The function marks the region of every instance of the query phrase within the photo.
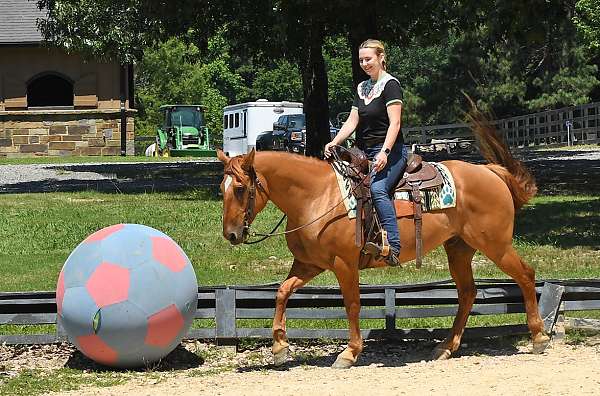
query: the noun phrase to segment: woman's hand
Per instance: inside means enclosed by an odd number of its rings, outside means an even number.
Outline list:
[[[326,159],[332,156],[331,147],[337,144],[332,141],[328,143],[327,143],[324,148],[324,156]]]
[[[380,151],[381,152],[377,153],[373,162],[375,172],[379,172],[384,169],[387,164],[387,160],[388,160],[387,156],[384,152]]]

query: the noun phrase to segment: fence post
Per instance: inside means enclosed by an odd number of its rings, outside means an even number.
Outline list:
[[[215,296],[216,300],[215,305],[216,333],[216,344],[220,346],[232,347],[236,350],[237,343],[236,320],[236,290],[234,289],[224,288],[226,289],[215,289]]]
[[[385,288],[385,328],[387,336],[391,338],[395,332],[396,326],[396,303],[395,305],[396,290],[392,288]]]
[[[544,329],[548,335],[552,335],[552,330],[557,319],[564,289],[564,286],[545,282],[539,299],[539,309],[540,315],[544,323]]]
[[[57,341],[62,342],[67,341],[68,337],[61,320],[60,321],[60,317],[57,313],[56,318],[56,335]]]

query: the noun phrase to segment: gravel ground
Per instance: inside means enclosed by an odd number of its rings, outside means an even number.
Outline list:
[[[600,160],[600,150],[596,151],[580,151],[582,152],[575,151],[571,153],[571,155],[566,154],[558,155],[552,155],[551,152],[546,154],[547,156],[537,158],[533,158],[532,161],[557,160]]]
[[[97,166],[101,169],[101,164],[95,163],[93,164],[57,164],[47,165],[43,164],[27,165],[0,165],[0,187],[21,184],[40,182],[57,182],[73,180],[84,181],[98,181],[115,180],[119,178],[113,173],[86,171],[78,171],[77,168],[89,170],[90,166]],[[564,161],[570,161],[576,164],[582,161],[600,161],[600,149],[598,150],[576,151],[572,150],[532,152],[523,155],[523,160],[530,165],[535,174],[539,163],[551,163],[559,160],[564,167]],[[135,169],[136,167],[140,169],[140,175],[145,170],[152,168],[154,163],[133,163],[129,162],[122,165]],[[177,163],[162,163],[155,163],[156,167],[170,166],[174,170],[173,177],[177,177]],[[120,163],[111,163],[107,166],[114,167]],[[179,164],[184,166],[185,162]]]
[[[58,169],[54,166],[34,164],[36,165],[0,165],[0,185],[34,182],[49,180],[70,180],[74,179],[83,180],[100,180],[113,179],[116,177],[109,175],[104,175],[100,173],[90,172],[75,172]]]
[[[596,394],[600,386],[600,338],[588,338],[584,344],[576,345],[554,344],[541,355],[530,354],[528,345],[491,340],[463,344],[456,356],[447,361],[427,361],[434,344],[426,341],[392,343],[368,341],[357,365],[349,370],[336,370],[329,367],[344,345],[320,342],[292,343],[292,360],[282,367],[274,367],[268,344],[254,345],[236,352],[198,341],[185,342],[159,364],[149,369],[121,373],[126,383],[108,388],[85,387],[75,391],[58,393],[68,395],[267,395],[281,394],[324,395],[417,395],[437,393],[448,395],[475,394],[504,394],[508,395],[537,394]],[[0,380],[16,376],[22,368],[35,369],[47,372],[64,367],[78,369],[90,374],[104,369],[84,357],[69,344],[43,346],[0,346]]]

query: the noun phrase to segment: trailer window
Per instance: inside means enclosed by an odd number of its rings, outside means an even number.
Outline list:
[[[239,113],[235,113],[235,127],[238,128],[239,126]]]
[[[234,116],[235,115],[231,114],[229,116],[229,127],[232,128],[234,127]]]
[[[223,128],[226,129],[227,129],[227,122],[228,118],[227,115],[224,115],[223,120]]]

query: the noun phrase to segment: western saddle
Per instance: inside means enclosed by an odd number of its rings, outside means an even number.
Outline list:
[[[364,268],[370,259],[369,254],[364,251],[365,243],[370,241],[380,244],[383,256],[389,254],[389,249],[386,232],[381,227],[371,198],[370,185],[369,161],[364,152],[356,148],[348,149],[342,146],[332,146],[333,159],[346,162],[344,173],[351,180],[352,192],[357,201],[356,214],[356,222],[355,245],[361,248],[360,267]],[[416,241],[416,267],[420,268],[422,264],[422,190],[437,188],[443,184],[443,180],[437,168],[431,164],[422,160],[422,156],[410,153],[404,173],[394,191],[407,191],[414,206],[414,217]]]

